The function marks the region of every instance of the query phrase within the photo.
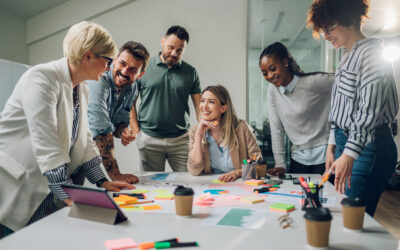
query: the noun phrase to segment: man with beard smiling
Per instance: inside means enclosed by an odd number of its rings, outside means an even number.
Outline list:
[[[192,66],[181,59],[189,39],[189,34],[183,27],[177,26],[170,27],[161,41],[162,52],[151,58],[149,64],[146,75],[136,82],[140,93],[141,102],[138,114],[137,115],[135,106],[131,112],[131,128],[138,136],[136,141],[140,158],[142,170],[149,171],[164,171],[166,158],[173,171],[187,171],[188,149],[189,138],[188,131],[190,126],[189,119],[189,109],[188,100],[190,95],[196,111],[196,117],[199,117],[200,92],[201,94],[200,81],[196,69]]]
[[[90,88],[89,103],[88,111],[89,125],[92,133],[93,139],[99,149],[103,164],[111,179],[130,183],[134,183],[138,182],[138,178],[134,175],[130,174],[121,174],[119,170],[117,162],[114,155],[114,141],[113,137],[121,138],[121,143],[125,146],[136,138],[136,134],[128,128],[130,120],[130,112],[132,105],[138,94],[137,86],[131,84],[143,76],[149,60],[149,54],[146,48],[140,43],[129,41],[124,44],[120,49],[119,53],[114,59],[108,58],[110,69],[103,74],[99,81],[87,81]]]

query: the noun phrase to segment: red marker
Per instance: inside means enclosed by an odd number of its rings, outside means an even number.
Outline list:
[[[307,183],[303,177],[299,177],[299,180],[302,187],[303,185],[303,189],[304,188],[306,192],[310,192],[310,189]]]

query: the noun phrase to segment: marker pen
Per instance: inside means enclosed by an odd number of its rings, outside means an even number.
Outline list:
[[[183,243],[177,242],[156,242],[155,244],[155,248],[158,249],[168,248],[183,247],[198,246],[198,243],[196,242],[181,242]]]

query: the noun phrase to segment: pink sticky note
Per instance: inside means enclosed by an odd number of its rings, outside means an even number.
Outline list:
[[[119,250],[131,248],[136,248],[137,246],[136,242],[133,239],[129,238],[124,238],[122,239],[108,240],[104,243],[108,250]]]

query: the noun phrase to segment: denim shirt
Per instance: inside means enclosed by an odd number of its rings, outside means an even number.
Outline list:
[[[228,147],[224,148],[221,148],[212,136],[207,132],[206,131],[205,135],[209,144],[210,160],[211,171],[214,173],[227,173],[236,169],[233,166],[230,154],[230,150]]]
[[[118,99],[117,91],[112,74],[113,66],[109,70],[105,72],[99,81],[87,81],[90,91],[89,97],[88,112],[89,125],[92,133],[92,137],[95,138],[100,134],[106,134],[114,132],[117,126],[122,123],[129,125],[130,117],[129,115],[134,101],[138,95],[138,90],[136,84],[137,83],[125,85],[122,89]]]

